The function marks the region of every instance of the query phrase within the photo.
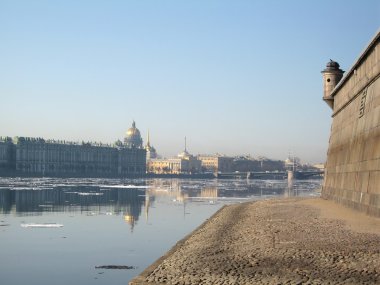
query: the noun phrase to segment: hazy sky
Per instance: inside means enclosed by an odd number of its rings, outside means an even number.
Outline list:
[[[330,58],[339,62],[343,70],[348,70],[380,27],[380,0],[258,1],[222,0],[176,1],[93,1],[34,1],[0,0],[0,136],[27,136],[79,141],[98,141],[110,143],[122,138],[134,119],[141,132],[145,143],[148,129],[152,143],[161,155],[172,156],[183,150],[184,136],[187,136],[188,149],[192,154],[209,153],[262,155],[276,159],[286,159],[289,150],[305,162],[323,162],[326,157],[332,112],[322,100],[322,78],[320,72]]]

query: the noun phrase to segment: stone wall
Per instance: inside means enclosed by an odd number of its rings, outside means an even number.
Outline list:
[[[380,56],[379,33],[374,39],[351,69],[333,91],[331,95],[333,99],[333,118],[324,183],[322,193],[322,197],[335,200],[340,203],[367,213],[371,215],[380,216]]]

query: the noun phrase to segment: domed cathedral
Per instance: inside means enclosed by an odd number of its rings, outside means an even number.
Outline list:
[[[135,121],[133,121],[132,126],[132,127],[128,129],[126,133],[126,137],[124,139],[124,145],[130,148],[143,148],[143,141],[141,137],[140,131],[136,127]]]
[[[148,160],[157,158],[157,154],[156,149],[152,146],[150,144],[150,139],[149,132],[148,130],[147,143],[145,147],[146,153],[146,159]]]
[[[142,175],[146,173],[146,151],[143,146],[143,141],[141,137],[140,132],[136,127],[135,121],[132,122],[132,127],[127,130],[126,135],[124,139],[124,143],[122,146],[118,146],[119,152],[119,173],[125,177],[132,175]]]

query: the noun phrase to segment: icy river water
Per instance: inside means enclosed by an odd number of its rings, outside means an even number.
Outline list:
[[[47,178],[0,178],[0,283],[4,285],[87,284],[125,284],[166,252],[179,240],[192,231],[224,205],[277,197],[302,196],[318,196],[322,180],[295,180],[291,189],[284,180],[238,180],[152,179],[129,180],[113,179],[69,179]],[[103,265],[122,265],[132,269],[113,269],[95,268]]]

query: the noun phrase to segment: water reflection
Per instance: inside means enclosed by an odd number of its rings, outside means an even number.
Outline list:
[[[146,221],[149,217],[149,208],[154,207],[155,198],[164,197],[178,203],[205,202],[211,204],[221,202],[233,202],[237,200],[257,199],[272,196],[282,196],[289,197],[312,193],[320,187],[320,180],[304,181],[254,180],[196,180],[162,179],[138,180],[131,181],[88,179],[54,179],[50,178],[42,179],[4,179],[0,179],[0,212],[6,214],[13,213],[20,216],[27,215],[40,215],[44,212],[81,212],[102,214],[105,208],[109,214],[123,215],[126,222],[131,225],[132,229],[144,210]]]
[[[321,181],[295,181],[290,189],[286,181],[272,180],[198,180],[164,179],[130,180],[106,179],[0,178],[0,243],[2,247],[0,258],[0,268],[1,280],[8,284],[51,284],[52,279],[56,285],[64,285],[68,283],[89,285],[95,282],[100,285],[125,284],[163,254],[180,239],[193,230],[224,205],[251,200],[257,200],[275,196],[315,195]],[[99,275],[94,266],[105,264],[122,264],[135,266],[134,270],[109,272]],[[57,223],[65,226],[60,228],[40,229],[19,227],[23,224]],[[64,268],[64,279],[57,268]],[[22,259],[13,262],[15,256],[22,256]]]
[[[101,214],[108,215],[123,215],[125,220],[133,230],[135,224],[139,219],[145,199],[143,193],[138,189],[102,189],[98,187],[84,187],[80,186],[76,187],[70,186],[68,187],[60,186],[51,189],[33,190],[22,190],[0,189],[0,213],[7,214],[13,213],[17,216],[30,216],[41,215],[45,212],[86,212],[87,215],[97,215]]]
[[[146,183],[151,186],[148,190],[153,196],[168,196],[177,201],[195,200],[206,199],[212,201],[219,201],[223,199],[229,200],[240,199],[246,199],[273,196],[280,196],[285,194],[290,188],[295,191],[302,189],[302,193],[310,193],[320,187],[320,180],[315,180],[301,181],[297,182],[293,185],[286,184],[286,181],[278,180],[187,180],[153,180]]]

